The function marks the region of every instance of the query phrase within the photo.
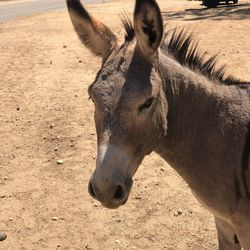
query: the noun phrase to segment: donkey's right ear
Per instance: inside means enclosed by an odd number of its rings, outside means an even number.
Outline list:
[[[70,17],[77,34],[82,42],[87,47],[91,50],[93,54],[100,56],[105,60],[110,54],[113,48],[117,46],[117,39],[111,30],[102,23],[92,18],[82,5],[80,0],[67,0],[67,5]]]

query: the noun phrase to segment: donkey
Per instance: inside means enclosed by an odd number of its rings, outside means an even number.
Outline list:
[[[94,117],[97,135],[98,151],[95,170],[89,182],[89,194],[108,208],[117,208],[126,203],[132,186],[132,178],[145,155],[155,151],[173,167],[188,184],[196,197],[214,215],[218,235],[219,249],[226,250],[250,249],[250,89],[250,84],[225,74],[224,67],[216,67],[216,57],[207,58],[204,54],[199,53],[191,35],[182,30],[164,32],[161,12],[155,0],[137,0],[135,6],[133,24],[125,15],[122,19],[126,33],[124,42],[120,44],[110,29],[90,15],[81,4],[79,0],[67,0],[68,11],[74,27],[81,41],[93,54],[102,58],[102,65],[94,81],[89,87],[88,92],[95,105]]]

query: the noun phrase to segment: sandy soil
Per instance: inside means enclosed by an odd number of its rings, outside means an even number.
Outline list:
[[[0,243],[0,249],[126,249],[210,250],[217,249],[216,234],[212,216],[195,200],[186,184],[159,156],[153,154],[146,158],[135,176],[135,183],[128,203],[118,210],[107,210],[90,198],[87,192],[87,183],[94,166],[96,150],[96,138],[92,115],[93,111],[92,101],[88,101],[87,88],[94,78],[101,61],[93,57],[79,42],[66,12],[57,12],[17,20],[0,24],[0,141],[0,229],[8,234],[8,239]],[[221,52],[220,63],[228,63],[228,69],[233,74],[244,79],[250,79],[250,0],[242,2],[237,6],[231,7],[222,6],[216,9],[205,9],[196,2],[161,0],[160,5],[169,27],[175,25],[186,26],[188,30],[193,31],[201,42],[201,50],[211,53]],[[88,9],[121,35],[122,33],[118,14],[126,10],[132,15],[133,1],[124,1],[100,5],[91,5]],[[57,165],[58,159],[64,159],[64,165]],[[174,215],[177,210],[182,210],[178,217]]]
[[[0,0],[0,6],[9,5],[18,3],[27,2],[31,2],[35,0]]]

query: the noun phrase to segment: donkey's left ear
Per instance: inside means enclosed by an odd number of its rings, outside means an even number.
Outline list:
[[[137,45],[141,51],[146,57],[149,61],[153,61],[155,53],[160,45],[162,40],[163,34],[163,23],[161,13],[158,5],[155,0],[137,0],[136,3],[134,13],[134,25],[137,41]]]

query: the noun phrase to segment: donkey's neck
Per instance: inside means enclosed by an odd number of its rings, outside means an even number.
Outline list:
[[[206,152],[207,148],[213,148],[215,142],[212,138],[216,137],[220,141],[220,131],[216,130],[220,123],[219,113],[224,104],[223,96],[228,94],[229,88],[210,82],[208,79],[197,72],[192,72],[191,70],[181,66],[173,60],[162,55],[160,62],[160,71],[164,84],[165,92],[168,105],[168,127],[167,134],[156,151],[158,153],[177,170],[182,177],[189,183],[190,173],[196,172],[202,161],[207,160],[211,160],[214,151]]]

